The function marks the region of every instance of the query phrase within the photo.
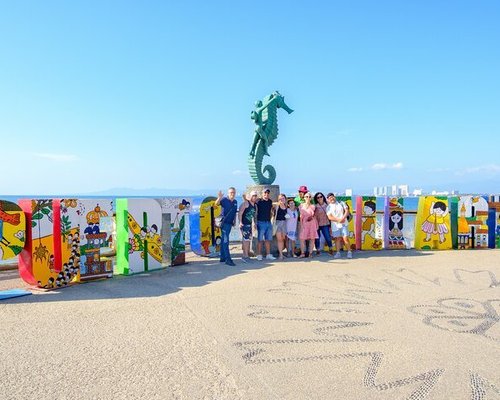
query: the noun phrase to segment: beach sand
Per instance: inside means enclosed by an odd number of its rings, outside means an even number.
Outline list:
[[[88,283],[63,289],[0,302],[0,399],[379,399],[487,399],[500,397],[500,250],[424,252],[402,251],[356,252],[353,260],[334,260],[325,254],[310,261],[260,262],[243,263],[236,257],[236,268],[188,253],[189,264],[157,272]],[[0,271],[0,289],[26,287],[13,271]]]

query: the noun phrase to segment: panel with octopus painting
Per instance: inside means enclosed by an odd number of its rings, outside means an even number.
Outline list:
[[[14,258],[20,254],[25,245],[26,231],[26,222],[25,215],[21,208],[16,204],[5,200],[0,200],[0,261]]]

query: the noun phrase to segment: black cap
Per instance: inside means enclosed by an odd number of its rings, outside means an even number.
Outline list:
[[[262,192],[266,193],[270,193],[270,189],[268,188],[267,188]]]

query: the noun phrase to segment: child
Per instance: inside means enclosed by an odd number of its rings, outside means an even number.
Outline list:
[[[430,209],[430,215],[422,225],[422,231],[426,233],[426,237],[423,242],[430,242],[432,234],[439,234],[439,242],[442,243],[446,240],[445,235],[449,230],[447,226],[444,221],[445,216],[448,214],[448,209],[445,203],[441,201],[432,202]]]
[[[287,213],[285,217],[286,218],[287,236],[288,239],[287,254],[288,257],[295,257],[294,251],[295,247],[297,232],[297,225],[298,217],[299,213],[296,207],[294,199],[288,199],[288,206]]]

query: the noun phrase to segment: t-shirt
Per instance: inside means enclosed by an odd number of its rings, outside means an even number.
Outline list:
[[[345,210],[345,208],[342,203],[338,202],[334,202],[336,203],[330,203],[327,208],[327,214],[339,219],[343,217]],[[343,227],[348,225],[347,219],[344,223],[336,222],[332,221],[332,229],[333,227],[335,231]]]
[[[257,203],[258,210],[257,215],[257,220],[263,222],[270,222],[271,218],[271,212],[273,203],[271,199],[266,200],[260,199]]]
[[[251,225],[255,215],[256,211],[256,205],[249,202],[248,201],[248,205],[243,212],[242,215],[241,223],[244,225]]]
[[[233,225],[235,221],[235,217],[237,212],[237,200],[235,199],[231,201],[227,197],[223,197],[220,202],[222,209],[221,215],[225,218],[223,218],[223,223]]]
[[[277,209],[276,217],[276,221],[278,221],[282,220],[282,221],[286,220],[285,216],[287,213],[288,208],[282,209],[282,208],[278,206]]]

